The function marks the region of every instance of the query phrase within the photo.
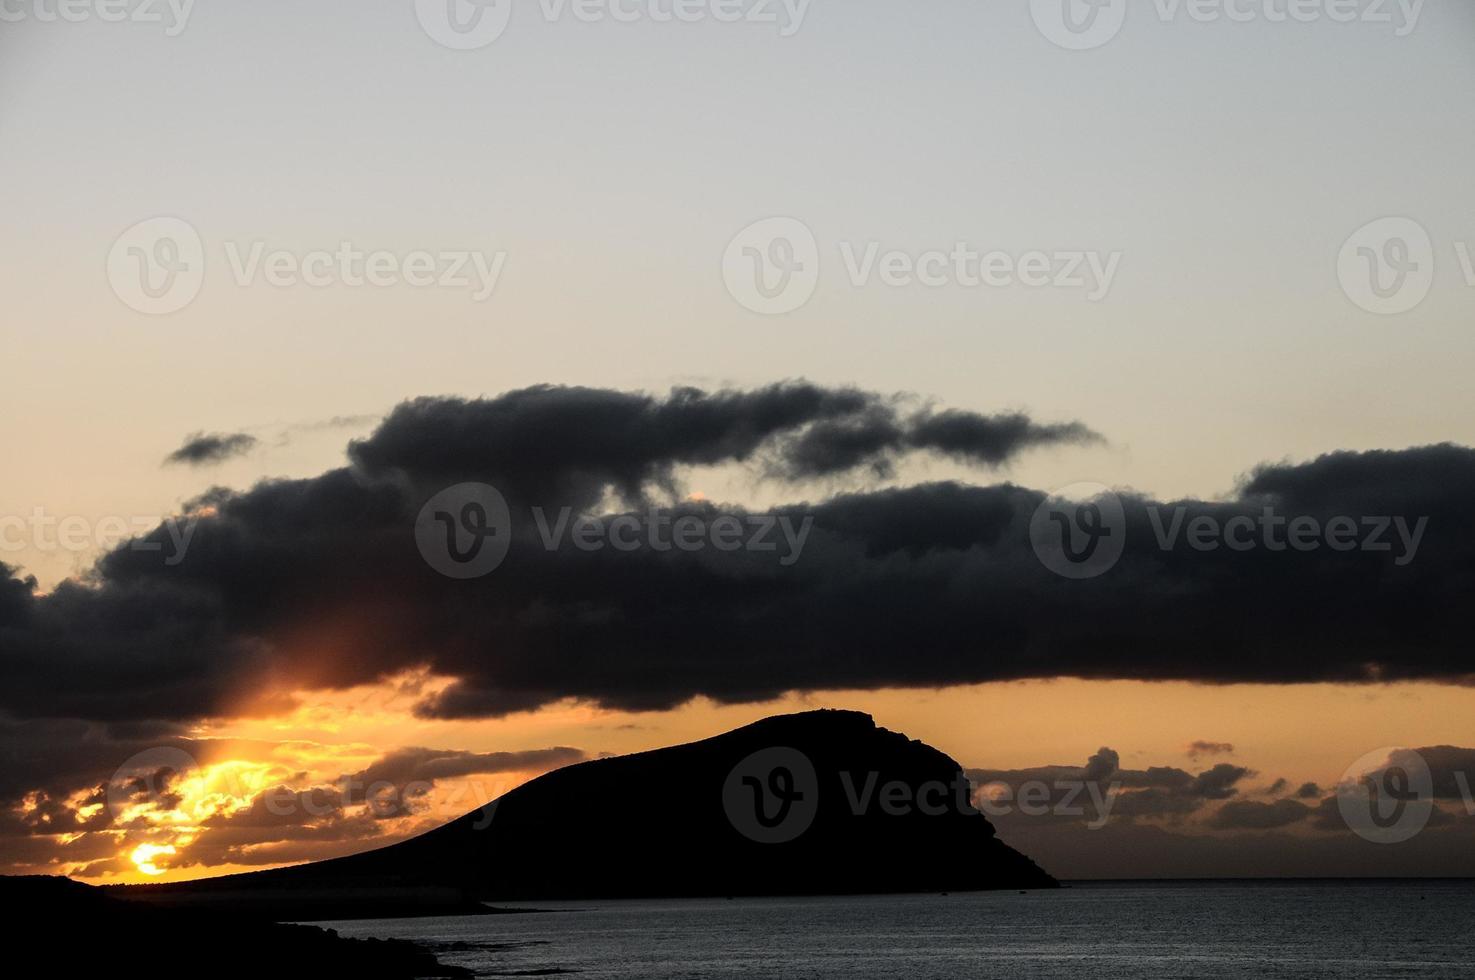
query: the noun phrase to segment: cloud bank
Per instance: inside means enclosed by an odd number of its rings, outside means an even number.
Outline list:
[[[869,480],[911,454],[936,455],[993,467],[1034,448],[1096,439],[1085,426],[951,411],[858,390],[794,383],[747,391],[677,390],[664,397],[590,389],[539,387],[484,400],[421,399],[399,406],[370,437],[349,446],[350,464],[310,479],[266,481],[246,491],[214,490],[191,506],[198,523],[189,552],[171,567],[157,553],[127,545],[103,557],[92,576],[42,596],[13,570],[0,572],[0,709],[14,717],[177,722],[254,709],[242,693],[343,688],[422,668],[455,681],[417,706],[427,718],[492,717],[572,698],[620,709],[665,709],[702,695],[727,703],[768,699],[790,691],[934,686],[1052,676],[1270,683],[1419,679],[1466,683],[1474,671],[1460,608],[1475,575],[1475,451],[1446,444],[1395,452],[1335,453],[1304,464],[1275,464],[1254,471],[1233,500],[1164,502],[1123,494],[1125,554],[1107,575],[1073,582],[1049,572],[1030,545],[1029,520],[1047,494],[1012,484],[937,483],[838,493],[774,512],[813,525],[801,560],[787,566],[760,552],[640,548],[628,552],[544,543],[535,510],[627,516],[639,523],[651,501],[667,501],[674,517],[743,513],[742,509],[682,499],[681,472],[690,467],[741,463],[800,492],[815,490],[814,476]],[[1401,566],[1387,550],[1162,549],[1162,508],[1223,522],[1275,512],[1316,517],[1395,515],[1427,521],[1418,560]],[[471,480],[496,486],[509,502],[511,539],[505,564],[482,580],[451,581],[422,561],[413,536],[419,508],[446,486]]]

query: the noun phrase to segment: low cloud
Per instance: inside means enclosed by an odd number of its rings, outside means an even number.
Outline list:
[[[368,765],[316,780],[298,770],[305,758],[329,767],[335,747],[306,743],[227,739],[205,740],[143,732],[130,733],[93,723],[39,721],[21,724],[0,722],[0,758],[17,761],[0,772],[0,873],[72,873],[91,878],[137,870],[127,854],[141,844],[178,845],[174,854],[161,853],[153,862],[164,869],[263,866],[297,860],[319,860],[393,842],[488,803],[528,777],[588,759],[584,750],[568,747],[496,752],[477,752],[410,747],[388,751]]]
[[[1445,746],[1403,750],[1390,756],[1389,764],[1407,764],[1406,752],[1428,759],[1438,797],[1422,832],[1395,847],[1374,843],[1350,828],[1336,796],[1326,796],[1315,782],[1304,783],[1290,799],[1247,798],[1239,790],[1250,772],[1221,766],[1195,774],[1170,766],[1128,770],[1117,769],[1118,752],[1103,748],[1084,766],[1046,766],[1014,770],[969,770],[974,782],[998,780],[1016,788],[1032,782],[1054,786],[1085,778],[1108,780],[1114,793],[1103,815],[1091,807],[1092,794],[1052,793],[1048,812],[1017,807],[990,815],[1004,841],[1024,851],[1047,868],[1067,869],[1077,878],[1248,877],[1440,877],[1475,874],[1475,799],[1447,796],[1470,782],[1475,750]],[[1061,805],[1087,803],[1085,815],[1060,809]]]
[[[1185,750],[1185,754],[1192,759],[1202,756],[1232,755],[1236,749],[1232,743],[1197,740],[1190,743]]]
[[[244,433],[194,433],[185,440],[184,444],[166,457],[165,465],[205,466],[219,463],[251,452],[259,443],[257,437]]]
[[[367,768],[352,775],[352,781],[368,785],[380,783],[402,786],[418,782],[432,782],[474,775],[492,775],[529,772],[543,772],[584,761],[588,758],[582,750],[568,746],[527,751],[480,753],[443,751],[423,748],[405,748],[391,752]]]
[[[1252,775],[1252,770],[1223,764],[1195,773],[1175,767],[1151,767],[1144,769],[1121,769],[1119,752],[1104,746],[1081,766],[1056,765],[1014,770],[968,769],[968,776],[977,789],[1002,784],[1016,794],[1026,785],[1049,788],[1051,806],[1073,800],[1078,811],[1080,802],[1108,799],[1107,813],[1091,812],[1055,815],[1075,818],[1075,822],[1091,822],[1106,819],[1180,820],[1202,810],[1206,805],[1235,796],[1240,782]],[[1080,793],[1079,785],[1097,787],[1095,792]],[[1005,826],[1012,817],[1005,814],[1000,823]]]
[[[1307,820],[1314,813],[1312,808],[1295,800],[1283,799],[1270,803],[1242,800],[1228,802],[1217,810],[1210,824],[1219,829],[1243,829],[1266,830],[1281,828]]]

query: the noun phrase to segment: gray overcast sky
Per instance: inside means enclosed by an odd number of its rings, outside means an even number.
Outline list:
[[[1237,0],[1210,22],[1167,0],[1136,0],[1074,39],[1100,45],[1073,51],[1050,40],[1051,2],[813,0],[801,13],[739,2],[735,24],[695,1],[693,23],[669,22],[670,0],[584,8],[518,0],[499,38],[468,51],[442,45],[447,11],[489,30],[499,13],[465,4],[259,1],[145,9],[130,0],[119,24],[84,2],[76,24],[52,19],[53,0],[6,0],[0,30],[0,280],[5,290],[0,435],[7,462],[0,511],[156,515],[210,484],[321,470],[340,454],[344,430],[282,431],[335,416],[374,415],[413,394],[494,392],[545,381],[663,389],[678,382],[751,384],[796,376],[918,393],[972,409],[1026,408],[1043,420],[1081,419],[1110,440],[1103,449],[1032,455],[1009,476],[1038,487],[1092,480],[1169,494],[1218,495],[1255,463],[1337,449],[1475,441],[1467,378],[1475,342],[1460,246],[1475,241],[1474,4],[1310,4],[1309,23],[1283,17],[1287,0]],[[279,250],[301,258],[346,242],[361,252],[502,255],[494,295],[478,303],[471,288],[275,285],[232,268]],[[870,245],[917,259],[928,251],[1116,257],[1109,289],[964,285],[947,268],[941,285],[851,282]],[[788,315],[764,317],[745,309],[724,286],[723,254],[740,229],[775,214],[799,219],[815,236],[819,272],[812,299]],[[1427,299],[1410,312],[1383,317],[1358,306],[1339,285],[1339,250],[1354,231],[1386,215],[1411,218],[1428,231],[1435,275]],[[109,252],[127,229],[155,216],[177,216],[200,234],[205,270],[197,299],[167,317],[130,310],[109,282]],[[158,467],[187,431],[244,429],[263,437],[259,452],[204,473]],[[29,553],[8,558],[54,582],[80,559]]]

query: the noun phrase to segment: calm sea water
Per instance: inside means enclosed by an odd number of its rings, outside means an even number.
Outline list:
[[[739,977],[832,978],[848,980],[940,978],[1161,978],[1246,977],[1304,978],[1475,978],[1475,883],[1348,883],[1078,885],[1058,892],[794,899],[544,903],[546,914],[326,923],[347,936],[413,939],[433,949],[443,961],[472,968],[479,977],[540,976],[698,980]]]

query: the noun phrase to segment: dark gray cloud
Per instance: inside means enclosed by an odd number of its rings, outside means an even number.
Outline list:
[[[198,432],[188,436],[184,444],[166,457],[165,463],[169,465],[184,465],[199,466],[219,463],[231,458],[247,454],[258,445],[258,438],[245,433],[208,433]]]
[[[1195,776],[1189,793],[1210,800],[1223,800],[1235,794],[1237,784],[1246,777],[1253,775],[1253,771],[1247,768],[1225,764],[1219,764]]]
[[[1253,774],[1251,769],[1221,764],[1195,774],[1176,767],[1152,767],[1137,770],[1120,768],[1120,753],[1104,746],[1081,766],[1056,765],[1014,770],[970,769],[966,773],[976,788],[1003,784],[1017,797],[1025,786],[1034,786],[1036,794],[1048,791],[1048,804],[1055,812],[1051,816],[1069,823],[1091,823],[1103,818],[1179,820],[1202,810],[1206,805],[1236,796],[1240,782]],[[1002,827],[1019,819],[1018,812],[1001,814],[998,818]]]
[[[998,781],[1017,789],[1031,782],[1056,787],[1048,799],[1049,812],[1015,806],[989,812],[1002,840],[1078,878],[1412,876],[1445,877],[1475,873],[1475,800],[1445,797],[1437,802],[1422,833],[1398,846],[1379,845],[1359,836],[1347,823],[1335,796],[1323,796],[1314,783],[1303,784],[1294,797],[1268,801],[1242,797],[1236,790],[1251,773],[1217,768],[1196,775],[1171,766],[1122,771],[1117,751],[1102,748],[1085,766],[1047,766],[1015,770],[968,770],[975,784]],[[1396,752],[1390,761],[1399,763],[1405,751],[1427,758],[1440,794],[1469,783],[1475,750],[1451,747],[1428,747]],[[1096,807],[1097,794],[1067,793],[1071,780],[1090,778],[1115,789],[1109,808]]]
[[[926,411],[902,417],[893,405],[877,402],[848,417],[822,420],[782,446],[777,471],[792,478],[821,477],[867,468],[878,476],[892,475],[896,458],[911,452],[932,452],[967,463],[989,466],[1002,465],[1026,447],[1066,444],[1084,445],[1101,441],[1100,436],[1079,423],[1059,425],[1038,425],[1022,413],[989,417],[958,411],[932,412]]]
[[[1432,778],[1432,791],[1435,799],[1462,802],[1475,807],[1475,749],[1444,745],[1419,748],[1412,750],[1429,770]],[[1398,763],[1402,753],[1395,753],[1392,757],[1393,762]]]
[[[1120,754],[1108,747],[1102,747],[1088,759],[1080,774],[1081,779],[1100,782],[1108,780],[1120,770]]]
[[[1164,818],[1175,819],[1196,813],[1209,803],[1228,799],[1238,793],[1237,783],[1253,774],[1249,769],[1221,764],[1195,775],[1169,767],[1156,767],[1146,770],[1144,780],[1125,779],[1124,786],[1141,788],[1123,794],[1117,802],[1113,813],[1118,817],[1143,819]]]
[[[1052,444],[1085,445],[1103,442],[1101,436],[1080,423],[1038,424],[1022,413],[991,417],[985,417],[972,413],[951,410],[933,413],[925,413],[912,417],[902,445],[908,448],[935,451],[964,461],[999,466],[1015,455],[1020,447]]]
[[[542,506],[592,507],[610,489],[632,502],[643,500],[650,488],[672,489],[676,467],[758,462],[768,474],[792,480],[843,475],[856,470],[886,472],[906,453],[931,452],[995,467],[1034,447],[1096,441],[1101,438],[1079,423],[1038,425],[1022,414],[986,415],[909,408],[911,400],[848,388],[830,388],[794,381],[749,391],[707,392],[692,388],[678,388],[665,397],[598,389],[540,386],[489,399],[422,398],[398,406],[371,436],[352,445],[351,456],[358,469],[369,476],[404,475],[421,482],[483,480],[513,497]]]
[[[1313,812],[1312,808],[1295,800],[1283,799],[1268,803],[1246,800],[1230,801],[1221,806],[1214,815],[1211,825],[1219,829],[1236,829],[1269,830],[1289,826],[1307,820]]]
[[[941,686],[1036,676],[1281,683],[1421,679],[1465,683],[1475,674],[1461,609],[1475,566],[1475,452],[1455,445],[1331,457],[1258,469],[1233,500],[1164,502],[1124,495],[1126,549],[1118,565],[1096,580],[1068,581],[1047,570],[1030,547],[1029,521],[1046,494],[1011,484],[937,483],[837,495],[775,509],[795,523],[813,522],[801,559],[789,566],[762,552],[639,548],[631,553],[544,546],[532,507],[596,513],[615,495],[643,522],[648,501],[676,499],[682,467],[738,462],[790,477],[871,471],[891,454],[921,447],[991,463],[1005,445],[1020,451],[1043,441],[1035,425],[914,407],[892,396],[796,383],[748,391],[676,391],[666,398],[589,389],[535,388],[485,400],[421,399],[398,407],[371,436],[350,446],[351,465],[309,479],[266,481],[247,491],[214,490],[191,507],[198,524],[184,560],[169,566],[158,553],[126,546],[104,557],[89,580],[64,583],[44,598],[9,570],[0,581],[0,709],[18,717],[185,721],[243,709],[240,696],[271,677],[301,690],[353,686],[422,666],[455,682],[417,707],[429,717],[489,717],[576,697],[614,709],[663,709],[703,694],[725,704],[771,698],[789,691]],[[1379,550],[1161,549],[1155,508],[1182,508],[1186,517],[1253,518],[1269,507],[1284,515],[1428,518],[1417,561]],[[494,574],[472,582],[444,579],[419,557],[412,530],[421,505],[448,484],[491,482],[509,499],[513,522],[508,559]],[[675,514],[707,517],[741,511],[688,501]],[[845,448],[826,426],[877,431]],[[169,552],[166,528],[151,536]]]
[[[197,743],[186,737],[182,728],[174,725],[156,726],[112,725],[72,719],[47,719],[22,722],[0,717],[0,813],[14,809],[29,794],[39,792],[42,798],[62,801],[85,789],[105,791],[108,782],[126,760],[148,749],[172,748],[192,755]]]

